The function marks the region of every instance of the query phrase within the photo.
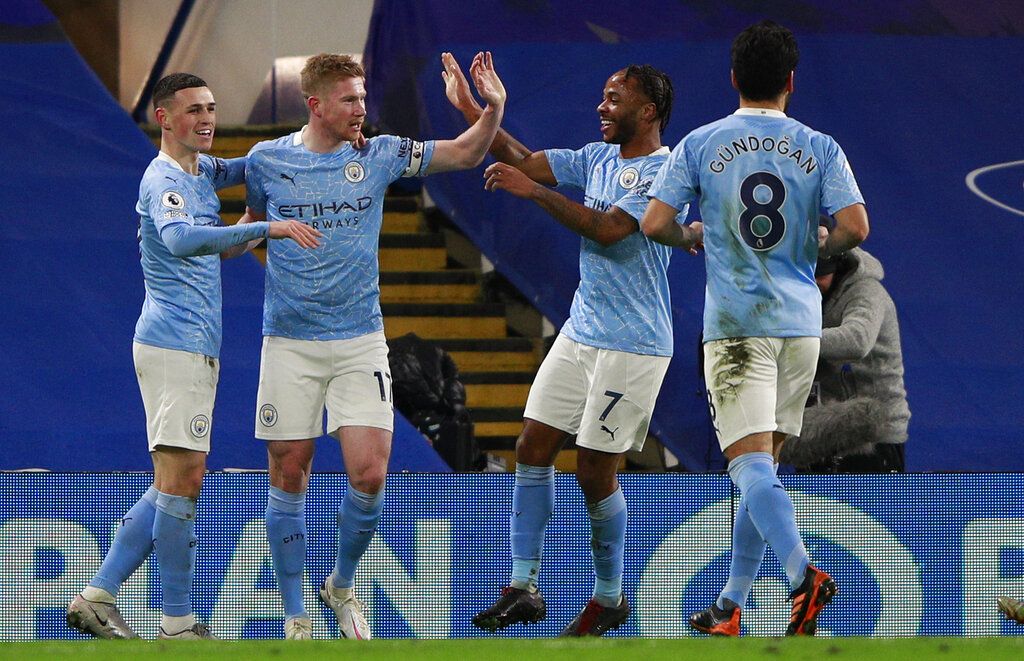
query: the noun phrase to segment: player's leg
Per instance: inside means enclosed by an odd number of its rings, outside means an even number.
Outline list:
[[[289,639],[312,638],[307,626],[310,621],[303,604],[303,583],[307,544],[307,531],[305,515],[305,502],[315,445],[312,439],[289,441],[267,441],[269,484],[265,523],[275,574],[281,595],[285,619],[285,636]]]
[[[162,594],[162,615],[159,634],[161,638],[180,638],[187,639],[212,637],[205,625],[197,623],[191,607],[190,590],[193,581],[197,546],[195,534],[196,506],[205,470],[206,453],[177,447],[158,446],[151,454],[155,472],[155,482],[158,492],[153,529],[153,538],[158,561]]]
[[[153,548],[153,525],[156,508],[157,489],[155,485],[150,487],[122,518],[116,534],[98,572],[81,593],[74,598],[68,608],[67,617],[68,624],[74,628],[101,638],[123,639],[138,638],[137,634],[127,625],[116,606],[116,598],[120,587],[149,556]]]
[[[340,442],[349,482],[347,491],[338,511],[338,542],[335,569],[321,586],[320,597],[334,611],[338,620],[339,634],[346,638],[369,639],[371,634],[361,603],[354,594],[354,582],[356,569],[378,526],[383,508],[387,468],[392,442],[393,412],[388,351],[383,332],[331,343],[333,377],[328,386],[326,396],[328,427]]]
[[[348,489],[338,511],[337,555],[334,570],[324,581],[320,590],[320,599],[333,610],[337,618],[339,635],[344,638],[365,640],[373,637],[363,610],[363,603],[356,597],[354,589],[355,572],[377,529],[383,509],[385,480],[391,445],[392,431],[362,425],[339,428],[335,433],[340,439],[346,469],[349,479]]]
[[[266,336],[263,342],[255,428],[255,436],[267,443],[269,475],[268,501],[265,516],[268,539],[285,615],[285,636],[289,639],[311,638],[310,620],[303,603],[303,583],[307,544],[305,501],[316,438],[323,434],[322,419],[326,384],[328,380],[330,351],[327,343]]]
[[[669,363],[669,357],[647,356],[584,346],[580,354],[589,385],[587,400],[576,442],[578,448],[577,479],[586,498],[592,533],[591,545],[595,576],[593,597],[561,633],[567,636],[599,636],[624,624],[630,612],[622,587],[627,510],[625,498],[617,479],[617,472],[623,453],[631,449],[643,449],[656,398]]]
[[[772,437],[776,427],[776,406],[779,341],[768,338],[730,338],[706,343],[704,347],[706,380],[712,416],[723,452],[729,461],[730,475],[741,491],[744,511],[760,535],[775,550],[794,587],[802,579],[806,562],[806,554],[796,528],[792,504],[775,475]],[[731,568],[737,575],[729,577],[736,587],[749,589],[744,578],[753,574],[750,570],[761,544],[749,529],[741,530],[745,535],[733,541],[739,548]],[[730,635],[739,633],[731,626],[737,612],[722,609],[717,605],[709,610],[715,622],[697,622],[695,628]],[[700,619],[706,612],[694,614],[694,619]],[[743,555],[750,561],[744,564]]]
[[[554,510],[554,461],[570,434],[577,430],[585,403],[586,387],[583,370],[578,360],[578,344],[559,334],[542,364],[531,388],[524,414],[524,425],[516,444],[516,468],[510,520],[510,543],[512,554],[512,571],[509,585],[505,587],[496,602],[473,617],[473,623],[482,629],[495,631],[519,622],[530,623],[539,621],[546,616],[546,607],[538,588],[539,571],[546,528]]]
[[[784,440],[790,436],[799,435],[802,427],[803,414],[814,378],[821,341],[816,337],[797,337],[782,339],[778,357],[778,371],[776,416],[777,430],[772,439],[774,456],[777,457]],[[787,635],[815,635],[818,615],[837,592],[837,586],[828,574],[810,565],[805,550],[803,562],[805,569],[798,585],[794,586],[790,597],[792,601],[790,624],[787,629]]]

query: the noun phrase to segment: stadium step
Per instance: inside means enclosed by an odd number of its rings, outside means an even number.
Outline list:
[[[381,303],[479,303],[481,293],[478,274],[472,270],[459,270],[454,269],[438,271],[389,271],[380,274]]]
[[[471,410],[476,408],[513,407],[521,409],[525,406],[530,387],[534,376],[533,372],[474,372],[462,371],[460,375],[466,389],[467,399],[467,405]]]
[[[425,339],[433,339],[498,338],[505,337],[507,332],[504,306],[496,304],[428,304],[390,303],[381,306],[384,317],[385,333],[388,338],[396,337],[412,332]]]
[[[449,353],[461,370],[466,372],[477,371],[509,371],[513,372],[522,371],[534,373],[539,365],[539,354],[534,342],[527,338],[507,338],[503,339],[487,339],[439,340],[435,343]]]

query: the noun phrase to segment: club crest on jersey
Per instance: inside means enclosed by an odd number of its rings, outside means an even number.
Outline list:
[[[260,408],[260,420],[265,427],[272,427],[278,421],[278,413],[273,405],[269,404],[266,404]]]
[[[621,187],[625,189],[631,189],[636,185],[639,179],[639,173],[637,169],[633,167],[628,167],[621,171],[619,175],[618,182]]]
[[[191,432],[195,437],[200,438],[204,437],[209,432],[210,422],[208,416],[201,414],[194,417],[191,421],[190,428]]]
[[[354,161],[345,165],[344,172],[345,178],[352,183],[358,183],[364,180],[366,175],[365,171],[361,163]]]
[[[166,191],[162,196],[161,201],[164,206],[173,209],[182,209],[184,206],[184,201],[182,196],[178,193],[174,191]]]

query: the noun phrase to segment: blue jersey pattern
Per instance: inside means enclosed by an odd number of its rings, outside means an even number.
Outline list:
[[[672,249],[650,240],[639,231],[607,247],[583,236],[581,243],[580,264],[580,285],[575,293],[569,316],[561,332],[571,339],[589,346],[645,355],[672,356],[673,340],[667,272]],[[558,184],[581,188],[585,194],[585,205],[602,212],[616,206],[640,222],[648,202],[647,193],[657,172],[668,155],[668,148],[663,148],[647,156],[628,159],[621,158],[619,145],[590,143],[579,150],[556,149],[544,151]],[[685,220],[685,205],[678,219]]]
[[[320,247],[308,251],[289,241],[271,242],[268,248],[263,334],[306,340],[330,340],[354,338],[384,329],[379,301],[378,248],[383,215],[383,201],[387,187],[402,176],[421,176],[429,166],[435,144],[387,135],[371,138],[365,149],[357,150],[345,142],[336,151],[323,154],[311,152],[302,144],[302,131],[256,145],[249,154],[247,181],[247,205],[255,211],[266,213],[268,220],[298,220],[323,232]]]
[[[215,189],[241,184],[245,176],[245,159],[219,159],[204,154],[199,156],[199,175],[188,174],[169,156],[162,152],[149,165],[142,178],[136,210],[139,215],[140,251],[146,294],[141,314],[136,326],[134,340],[142,344],[218,357],[222,339],[221,310],[222,303],[220,259],[218,254],[176,258],[171,253],[159,235],[163,228],[176,222],[198,226],[220,225],[220,203]]]
[[[651,188],[650,195],[678,209],[699,198],[706,252],[707,282],[704,318],[704,341],[733,337],[796,337],[821,335],[821,298],[813,277],[818,250],[817,231],[820,209],[830,214],[863,200],[845,155],[835,140],[777,111],[743,108],[736,113],[691,132],[677,145]]]

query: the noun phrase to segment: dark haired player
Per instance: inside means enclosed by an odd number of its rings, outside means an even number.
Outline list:
[[[578,150],[560,149],[532,152],[501,129],[489,151],[500,161],[485,170],[487,190],[500,189],[535,202],[562,224],[581,235],[580,282],[568,319],[536,376],[524,413],[524,426],[517,443],[517,464],[511,521],[512,577],[495,604],[473,617],[474,625],[492,632],[518,622],[535,622],[544,618],[547,610],[537,585],[545,529],[554,507],[554,459],[570,435],[577,434],[578,461],[577,478],[587,500],[591,520],[595,585],[592,599],[561,634],[567,636],[598,636],[625,623],[631,610],[622,591],[623,555],[627,514],[625,498],[615,476],[623,453],[644,444],[655,402],[672,353],[673,343],[667,270],[671,251],[640,234],[640,220],[647,205],[647,191],[668,153],[660,138],[671,112],[673,89],[668,76],[650,66],[632,65],[613,74],[606,83],[598,109],[602,139]],[[448,97],[472,124],[481,113],[455,60],[446,58]],[[566,185],[584,189],[586,205],[580,205],[547,186]]]
[[[66,619],[72,627],[101,638],[137,638],[114,605],[118,589],[156,547],[162,591],[162,614],[159,637],[175,639],[214,638],[207,625],[195,621],[189,597],[195,562],[195,515],[210,439],[221,342],[221,259],[242,254],[255,240],[290,238],[302,248],[316,248],[319,232],[295,221],[242,223],[229,227],[221,226],[216,189],[243,183],[245,158],[225,160],[201,154],[211,148],[216,122],[214,97],[203,80],[191,74],[177,73],[162,78],[155,87],[153,102],[161,134],[161,149],[142,177],[137,207],[142,266],[147,294],[135,332],[133,357],[147,418],[148,443],[154,467],[154,484],[126,514],[97,575],[69,606]]]
[[[794,87],[794,71],[800,54],[791,31],[768,20],[744,30],[732,43],[732,81],[740,96],[739,109],[732,115],[691,132],[675,148],[653,184],[643,226],[645,234],[664,244],[686,248],[704,242],[708,277],[704,317],[705,374],[712,417],[731,477],[743,495],[735,519],[730,577],[718,600],[708,609],[690,616],[694,629],[718,635],[739,635],[740,616],[768,543],[787,573],[793,601],[787,635],[814,635],[818,614],[837,591],[836,585],[826,573],[811,566],[797,527],[792,503],[775,474],[774,460],[784,439],[801,431],[803,410],[814,376],[821,334],[821,298],[813,276],[816,258],[853,248],[868,236],[868,220],[861,195],[845,156],[836,141],[784,115]],[[702,223],[683,228],[672,222],[677,212],[699,198]],[[838,226],[819,247],[818,218],[821,208],[835,217]]]

